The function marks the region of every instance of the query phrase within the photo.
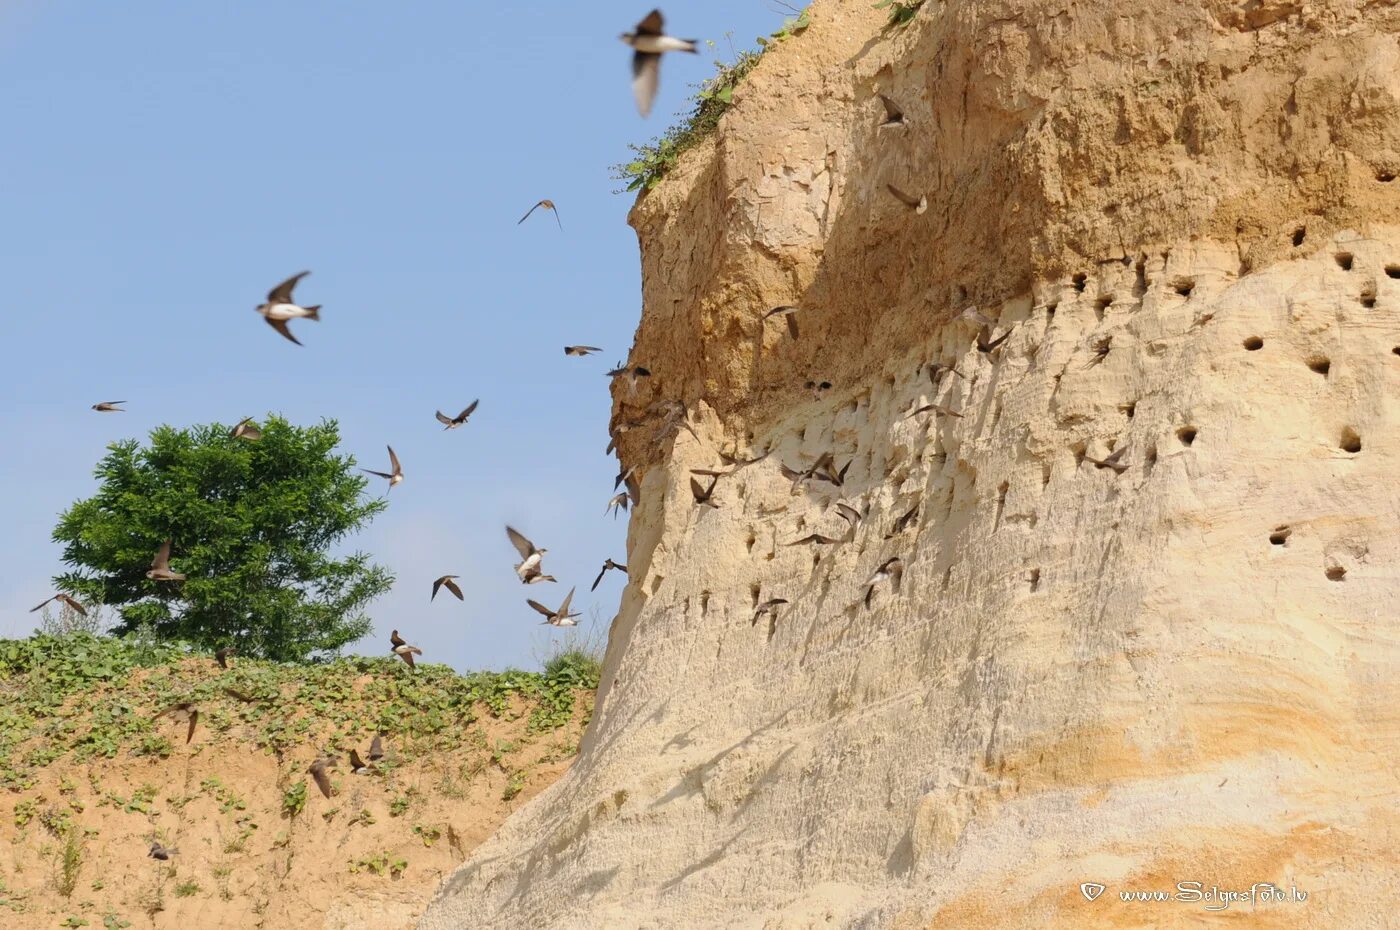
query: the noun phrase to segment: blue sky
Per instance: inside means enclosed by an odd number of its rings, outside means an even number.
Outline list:
[[[382,653],[395,626],[434,659],[463,669],[535,664],[546,632],[524,602],[527,593],[553,604],[575,583],[586,616],[595,603],[604,627],[614,614],[623,579],[612,574],[591,598],[586,591],[604,557],[625,558],[625,523],[603,515],[617,465],[605,452],[610,401],[603,371],[625,356],[641,310],[637,245],[609,167],[671,123],[715,58],[779,27],[786,13],[765,0],[711,0],[666,6],[668,32],[718,43],[700,56],[668,55],[652,119],[640,119],[630,93],[630,51],[616,39],[651,8],[644,3],[276,2],[203,3],[0,0],[0,216],[0,260],[7,304],[0,348],[1,516],[0,636],[27,635],[61,562],[50,536],[58,512],[93,491],[92,468],[114,438],[143,437],[159,423],[227,422],[273,410],[301,424],[334,417],[359,464],[383,470],[388,442],[398,451],[407,475],[387,510],[355,543],[399,575],[394,592],[372,605],[376,631],[355,650]],[[293,321],[304,349],[283,340],[253,312],[275,282],[307,268],[298,298],[324,305],[323,322]],[[514,577],[506,521],[552,550],[546,564],[562,584],[522,587]],[[468,600],[427,603],[433,577],[460,573]],[[478,396],[482,404],[466,428],[443,433],[433,409],[454,413]],[[519,227],[519,216],[542,196],[558,202],[564,233],[541,211]],[[566,360],[567,343],[602,345],[603,355]],[[99,416],[90,404],[126,398],[130,413]]]

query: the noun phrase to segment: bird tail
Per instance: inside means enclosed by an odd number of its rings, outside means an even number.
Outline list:
[[[698,40],[691,39],[689,40],[679,40],[685,43],[687,47],[682,50],[698,54]]]
[[[321,308],[321,305],[316,305],[305,308],[305,318],[319,322],[319,312]]]

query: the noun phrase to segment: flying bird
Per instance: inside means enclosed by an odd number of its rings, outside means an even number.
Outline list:
[[[521,224],[537,209],[542,207],[550,211],[555,215],[556,222],[562,232],[562,225],[557,208],[552,200],[546,199],[541,199],[535,205],[530,208],[524,216],[518,221],[517,225]]]
[[[227,645],[216,650],[214,655],[217,663],[221,669],[228,669],[228,659],[237,652],[236,648]]]
[[[423,654],[421,649],[408,643],[400,637],[397,630],[391,630],[391,651],[404,660],[411,669],[415,667],[413,656]]]
[[[638,379],[650,377],[651,373],[648,369],[642,366],[634,366],[630,367],[623,365],[607,372],[606,376],[614,378],[625,377],[629,386],[629,391],[635,392]]]
[[[629,493],[625,491],[616,495],[610,499],[605,510],[605,515],[610,512],[613,513],[615,520],[619,512],[624,512],[628,509],[629,501]]]
[[[167,717],[177,721],[184,720],[188,724],[186,743],[190,742],[195,732],[199,713],[197,706],[191,702],[179,702],[167,708],[156,715],[156,720]]]
[[[718,509],[720,505],[712,499],[719,477],[715,475],[710,482],[708,488],[702,487],[699,481],[693,476],[690,480],[690,486],[696,504]]]
[[[298,345],[302,345],[292,334],[288,327],[288,321],[293,318],[304,318],[319,321],[320,304],[302,308],[293,301],[293,291],[299,281],[311,272],[304,271],[289,278],[269,292],[266,303],[259,305],[255,310],[265,317],[266,322],[287,339]]]
[[[888,559],[878,567],[866,583],[866,592],[864,596],[864,604],[869,607],[875,588],[884,581],[890,581],[893,588],[897,593],[901,582],[904,566],[901,558],[896,556]]]
[[[770,615],[775,623],[776,622],[778,610],[780,606],[788,604],[789,600],[782,598],[772,598],[757,607],[753,617],[752,624],[756,625],[758,619],[766,614]]]
[[[506,526],[506,532],[512,544],[523,559],[513,568],[523,584],[528,584],[546,581],[554,582],[556,579],[552,576],[542,574],[542,556],[549,550],[538,547],[512,527]]]
[[[178,854],[178,849],[171,847],[166,847],[156,841],[153,841],[147,856],[162,861],[166,861],[173,855]]]
[[[1128,447],[1124,446],[1101,459],[1085,456],[1086,460],[1094,464],[1097,469],[1109,468],[1120,474],[1128,470],[1129,466],[1121,461]]]
[[[914,209],[915,213],[921,215],[926,211],[928,204],[926,195],[921,195],[916,197],[906,193],[892,184],[887,184],[887,188],[891,194],[907,206]]]
[[[229,438],[241,439],[252,441],[259,441],[262,437],[261,430],[252,424],[253,417],[249,417],[242,420],[232,428],[228,434]]]
[[[320,791],[328,800],[332,795],[332,786],[328,770],[335,765],[334,760],[323,757],[319,757],[311,763],[308,770]]]
[[[939,385],[945,372],[950,372],[960,378],[966,380],[964,375],[953,366],[949,366],[938,363],[930,363],[928,366],[928,373],[931,383],[936,387]]]
[[[371,743],[368,755],[368,759],[372,764],[383,758],[385,754],[382,747],[381,734],[376,733]]]
[[[960,312],[955,320],[970,322],[980,327],[990,327],[994,325],[994,321],[985,315],[974,305],[967,308]]]
[[[855,508],[843,502],[839,502],[834,505],[838,515],[847,521],[852,530],[859,524],[862,519],[862,514]]]
[[[362,471],[388,480],[390,490],[396,485],[404,480],[402,469],[399,461],[391,446],[386,446],[390,458],[392,473],[387,473],[361,468]]]
[[[624,575],[627,574],[627,565],[616,562],[610,558],[607,558],[589,591],[596,591],[596,589],[608,571],[616,569],[622,571]]]
[[[546,617],[544,623],[556,626],[576,626],[579,613],[570,613],[569,608],[575,590],[571,588],[570,593],[565,597],[558,610],[552,610],[533,600],[527,599],[527,604]]]
[[[473,401],[455,417],[449,417],[438,410],[435,414],[437,420],[445,425],[445,430],[450,430],[461,426],[466,423],[471,415],[476,409],[480,399],[473,400]]]
[[[677,39],[664,34],[663,17],[659,9],[655,9],[638,23],[633,32],[621,34],[620,39],[634,49],[632,86],[639,112],[644,118],[648,116],[652,108],[659,84],[659,71],[661,56],[666,51],[680,51],[698,53],[696,40]]]
[[[82,616],[86,617],[87,613],[84,607],[75,599],[65,593],[57,593],[28,611],[32,613],[38,611],[53,601],[57,601],[62,605],[70,609],[75,611]]]
[[[884,106],[885,118],[878,128],[904,127],[906,123],[904,114],[897,104],[889,97],[882,93],[877,93],[878,97]]]
[[[795,306],[778,306],[766,312],[763,317],[764,321],[775,316],[782,316],[785,320],[788,331],[793,339],[798,339],[799,331],[796,315],[800,309]]]
[[[117,401],[102,402],[92,405],[91,409],[98,412],[127,412],[118,406],[127,402],[123,400]]]
[[[935,411],[942,414],[957,418],[964,418],[963,414],[953,410],[945,405],[936,403],[928,403],[918,407],[906,415],[905,419],[909,419],[929,411]]]
[[[908,526],[919,514],[921,506],[921,502],[914,505],[911,509],[896,519],[893,525],[891,533],[884,538],[888,539],[891,538],[903,532]]]
[[[1001,336],[994,340],[989,340],[990,334],[988,330],[984,329],[978,333],[977,340],[977,347],[978,351],[984,354],[989,354],[997,348],[1008,339],[1011,334],[1012,330],[1009,330]]]
[[[365,775],[370,774],[371,770],[369,766],[364,763],[359,756],[355,748],[349,749],[349,756],[350,770],[353,775]]]
[[[807,544],[826,545],[840,543],[842,540],[817,533],[814,533],[784,545],[789,546],[794,546]]]
[[[596,353],[603,351],[601,348],[597,347],[582,345],[572,345],[564,347],[564,355],[572,357],[581,357]]]
[[[430,602],[434,600],[440,588],[445,587],[460,601],[464,600],[463,594],[458,584],[453,579],[460,577],[456,575],[444,575],[433,582],[432,591]]]
[[[151,567],[145,574],[147,578],[158,581],[182,581],[186,579],[186,574],[173,572],[168,565],[171,551],[171,540],[167,539],[162,544],[151,563]]]

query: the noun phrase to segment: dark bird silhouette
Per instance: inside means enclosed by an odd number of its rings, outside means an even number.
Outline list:
[[[546,199],[541,199],[523,215],[516,225],[522,224],[536,209],[543,208],[552,212],[555,217],[560,230],[562,231],[562,223],[556,206],[552,200]]]
[[[772,598],[759,605],[756,609],[750,625],[756,625],[758,619],[766,614],[771,616],[772,620],[776,622],[779,607],[789,603],[788,599],[780,598]]]
[[[460,577],[456,575],[445,575],[434,581],[430,601],[434,600],[440,588],[445,587],[460,601],[464,600],[463,592],[453,579]]]
[[[449,430],[457,428],[466,423],[468,419],[478,406],[479,399],[473,401],[455,417],[450,417],[446,415],[439,410],[435,412],[436,419],[445,426],[445,430]]]
[[[298,345],[302,345],[292,334],[288,327],[288,321],[293,318],[304,318],[319,321],[320,304],[302,308],[293,301],[293,291],[297,283],[310,272],[304,271],[289,278],[270,291],[266,303],[259,305],[255,310],[265,317],[266,322],[287,339]]]
[[[713,477],[707,488],[702,486],[696,478],[692,477],[689,482],[693,495],[696,504],[718,509],[719,504],[712,499],[719,477]]]
[[[905,419],[912,418],[926,412],[933,411],[949,416],[957,418],[964,418],[963,414],[953,410],[945,405],[937,403],[928,403],[918,407],[906,415]]]
[[[611,511],[616,519],[619,512],[623,512],[627,511],[629,503],[629,494],[625,491],[616,495],[610,499],[605,510],[605,515]]]
[[[391,446],[386,446],[390,458],[392,473],[386,473],[363,468],[360,469],[365,472],[388,480],[389,484],[389,490],[404,480],[402,469],[399,461]]]
[[[627,574],[627,565],[616,562],[610,558],[607,558],[590,589],[591,591],[595,591],[603,578],[608,571],[616,569],[622,571],[624,575]]]
[[[55,601],[85,617],[87,616],[86,608],[75,599],[65,593],[57,593],[30,610],[31,613],[38,611],[51,602]]]
[[[1010,337],[1012,331],[1009,330],[1001,336],[994,340],[989,340],[990,333],[985,327],[983,331],[979,331],[977,338],[977,347],[978,351],[984,354],[988,354],[996,349]]]
[[[897,104],[889,97],[879,92],[878,96],[884,108],[885,118],[878,128],[903,127],[906,123],[904,114]]]
[[[926,195],[914,196],[906,193],[892,184],[887,184],[887,188],[891,194],[907,206],[913,209],[917,215],[923,214],[926,210],[928,205]]]
[[[899,591],[904,566],[902,560],[896,556],[888,559],[878,567],[866,583],[866,592],[864,596],[864,603],[868,607],[871,601],[875,588],[884,581],[889,581],[894,591]]]
[[[332,786],[328,769],[334,766],[334,761],[325,757],[319,757],[310,764],[308,771],[324,797],[329,799],[332,795]]]
[[[659,86],[659,69],[662,54],[669,51],[679,51],[698,53],[696,41],[676,38],[665,35],[663,18],[659,9],[654,9],[638,23],[633,32],[621,34],[620,39],[633,48],[633,92],[640,113],[644,118],[649,115]]]
[[[217,649],[214,654],[216,661],[221,669],[228,669],[228,659],[237,652],[236,648],[231,646],[227,646]]]
[[[370,773],[370,767],[361,760],[356,749],[352,747],[349,751],[350,772],[355,775],[364,775]]]
[[[157,841],[153,841],[148,853],[148,857],[156,859],[160,861],[166,861],[172,856],[178,854],[178,849],[171,847],[165,847]]]
[[[629,386],[629,391],[635,393],[637,383],[639,379],[651,377],[650,370],[642,366],[619,366],[606,373],[607,377],[618,378],[625,377]]]
[[[199,714],[197,706],[191,702],[180,702],[167,708],[156,715],[157,720],[168,717],[177,722],[183,721],[187,723],[187,731],[186,744],[190,742],[195,732]]]
[[[377,733],[372,740],[368,754],[368,758],[371,763],[375,763],[384,758],[385,754],[382,745],[381,734]]]
[[[765,321],[775,316],[782,316],[785,321],[790,336],[794,339],[799,338],[799,329],[797,319],[799,308],[795,306],[778,306],[766,312],[763,317]]]
[[[1127,448],[1126,446],[1115,451],[1100,460],[1086,455],[1086,460],[1094,464],[1097,469],[1109,468],[1120,474],[1128,470],[1129,466],[1122,461]]]

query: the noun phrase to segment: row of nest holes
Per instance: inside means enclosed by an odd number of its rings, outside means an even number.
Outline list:
[[[1272,546],[1286,546],[1292,533],[1291,527],[1284,525],[1275,528],[1269,535],[1269,541]],[[1325,572],[1327,579],[1334,581],[1343,581],[1347,573],[1346,567],[1335,565],[1327,568]]]

